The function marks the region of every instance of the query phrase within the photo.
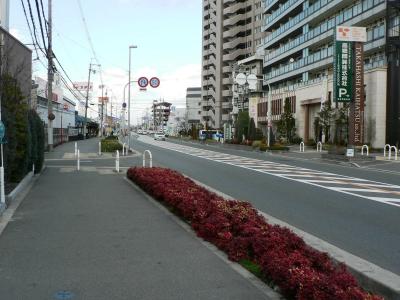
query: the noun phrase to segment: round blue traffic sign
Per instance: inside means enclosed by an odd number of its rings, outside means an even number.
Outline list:
[[[4,138],[5,134],[5,127],[2,121],[0,121],[0,140],[2,140]]]
[[[148,86],[149,82],[149,80],[145,77],[140,77],[138,80],[138,85],[142,88],[146,88]]]
[[[152,77],[150,80],[150,85],[152,88],[156,88],[160,85],[160,81],[159,78],[155,77]]]

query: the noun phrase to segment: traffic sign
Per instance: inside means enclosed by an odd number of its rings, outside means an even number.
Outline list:
[[[148,86],[149,82],[149,80],[145,77],[140,77],[138,80],[138,85],[142,88],[146,88]]]
[[[0,140],[2,140],[4,138],[5,134],[5,127],[2,121],[0,121]]]
[[[156,88],[159,87],[160,83],[160,79],[156,77],[152,77],[150,80],[150,85],[152,88]]]

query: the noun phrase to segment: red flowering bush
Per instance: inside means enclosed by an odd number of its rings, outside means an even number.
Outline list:
[[[308,299],[363,300],[368,299],[373,300],[382,298],[367,293],[361,289],[355,279],[342,264],[338,266],[333,263],[326,253],[322,253],[307,246],[303,240],[288,229],[275,225],[268,224],[249,203],[240,201],[226,200],[202,187],[175,171],[161,168],[135,168],[128,169],[127,177],[157,200],[163,202],[192,226],[198,236],[212,243],[227,253],[230,259],[234,261],[247,260],[254,262],[261,267],[262,273],[267,279],[280,288],[282,294],[291,299]]]

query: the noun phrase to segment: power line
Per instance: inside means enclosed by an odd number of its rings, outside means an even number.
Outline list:
[[[27,0],[27,2],[29,10],[31,20],[33,29],[33,33],[36,43],[36,44],[41,51],[42,51],[45,56],[46,58],[47,56],[47,54],[40,45],[40,43],[38,41],[36,33],[36,27],[32,11],[32,8],[29,0]],[[22,1],[24,0],[20,0]]]
[[[35,1],[37,12],[40,28],[41,33],[43,41],[43,44],[46,51],[47,51],[46,42],[45,38],[44,33],[42,22],[42,19],[40,13],[40,9],[39,5],[38,0],[35,0]]]
[[[90,34],[86,20],[83,10],[82,5],[80,0],[77,0],[80,12],[84,26],[86,35],[92,52],[94,58],[99,65],[100,63],[100,80],[102,85],[103,85],[103,81],[101,65],[100,61],[98,59]]]
[[[30,25],[26,11],[25,5],[23,1],[24,0],[21,0],[21,5],[22,3],[23,10],[27,24],[30,34],[32,41],[37,57],[38,59],[39,57],[39,56],[35,42],[33,35],[31,26]]]
[[[46,33],[48,36],[48,21],[46,19],[44,11],[43,1],[41,0],[40,0],[41,8],[42,15],[45,22],[44,21]]]

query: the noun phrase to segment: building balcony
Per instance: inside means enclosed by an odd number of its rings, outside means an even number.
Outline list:
[[[293,40],[281,46],[277,49],[269,52],[265,57],[264,64],[266,66],[270,65],[280,60],[284,57],[287,57],[300,50],[308,47],[316,43],[319,43],[325,39],[331,39],[334,33],[334,29],[335,27],[344,23],[344,18],[341,23],[340,20],[335,20],[338,18],[333,18],[322,23],[305,34],[299,36]],[[373,7],[373,9],[364,7],[362,11],[358,14],[354,14],[351,20],[346,21],[346,25],[351,26],[357,25],[361,21],[367,20],[369,16],[374,16],[380,13],[384,7],[384,3],[380,3]]]
[[[235,38],[238,34],[242,32],[244,33],[246,30],[251,28],[249,24],[249,26],[245,25],[240,25],[242,26],[236,26],[223,32],[223,37],[224,39],[231,38]]]
[[[264,42],[264,48],[267,48],[278,41],[284,38],[293,32],[311,21],[316,21],[316,17],[321,18],[330,18],[330,12],[335,11],[336,7],[343,6],[343,0],[318,0],[307,8],[274,31],[269,35],[265,37]],[[342,11],[337,17],[338,21],[336,22],[337,24],[346,22],[353,17],[353,11],[352,7],[348,7],[348,12]],[[383,0],[376,0],[374,1],[362,2],[362,10],[365,11],[370,9],[374,6],[377,6],[386,2]],[[265,31],[266,28],[264,26],[263,29]]]
[[[286,16],[305,1],[301,0],[290,0],[278,8],[279,9],[275,11],[263,20],[265,25],[264,30],[268,30],[270,28],[285,16]]]
[[[244,20],[245,16],[242,14],[236,14],[238,15],[234,15],[228,18],[223,21],[223,26],[226,27],[234,26],[237,22]]]
[[[223,16],[236,13],[238,10],[243,9],[247,6],[247,3],[245,2],[241,2],[237,3],[237,1],[232,1],[232,5],[223,9]]]
[[[225,62],[230,61],[236,61],[239,56],[243,56],[248,53],[248,50],[246,49],[238,49],[228,54],[223,55],[223,59]]]
[[[231,97],[233,96],[233,92],[230,90],[223,90],[222,92],[222,96],[225,97]]]
[[[223,78],[222,83],[224,85],[232,85],[233,83],[232,79],[230,78]]]
[[[223,50],[227,50],[234,49],[239,45],[241,44],[245,44],[246,42],[245,38],[235,38],[234,40],[224,43],[223,44]]]
[[[231,101],[225,101],[221,103],[222,110],[223,109],[227,109],[231,110],[233,107],[233,105]]]

